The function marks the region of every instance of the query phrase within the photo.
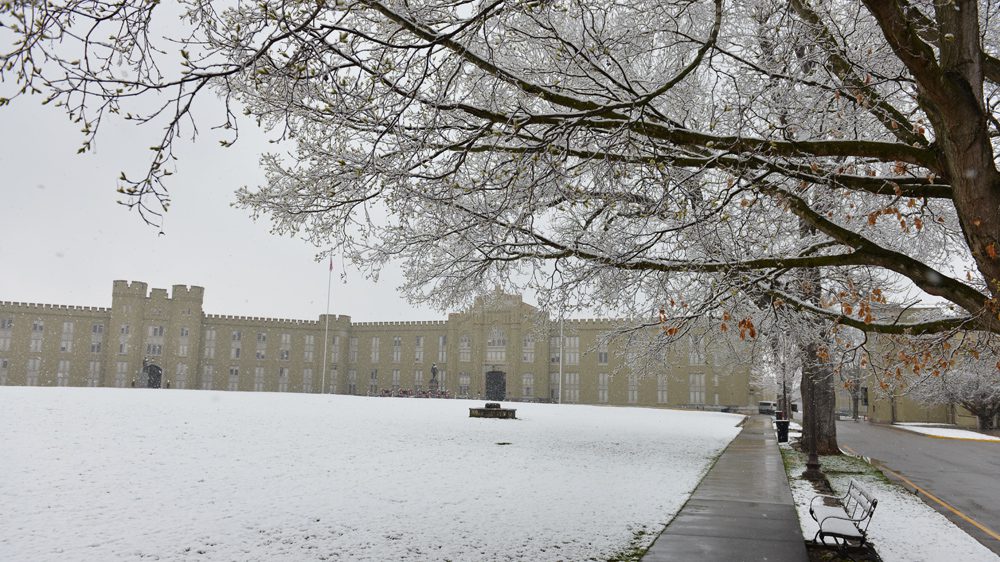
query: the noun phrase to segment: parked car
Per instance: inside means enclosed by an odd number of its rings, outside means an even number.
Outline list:
[[[775,415],[776,411],[777,403],[773,401],[760,401],[758,405],[758,410],[760,414]]]

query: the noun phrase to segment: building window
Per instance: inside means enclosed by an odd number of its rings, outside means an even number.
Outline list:
[[[56,375],[56,386],[69,386],[70,368],[70,364],[69,360],[59,360]]]
[[[146,345],[146,355],[154,357],[162,355],[162,346],[159,344],[153,344],[151,343]]]
[[[233,342],[237,342],[241,341],[241,337],[242,337],[241,331],[235,330],[237,331],[232,331],[232,340]]]
[[[392,342],[392,363],[399,363],[401,360],[401,352],[402,338],[399,336],[394,336]]]
[[[438,355],[438,362],[444,364],[447,360],[447,337],[448,336],[444,335],[439,336]]]
[[[597,356],[599,365],[608,365],[608,342],[604,341],[598,344]]]
[[[119,388],[124,388],[128,383],[128,363],[126,362],[120,361],[116,363],[115,378],[115,386]]]
[[[662,404],[666,404],[668,401],[668,376],[662,373],[657,375],[657,403]]]
[[[13,323],[13,319],[9,318],[2,318],[0,321],[0,352],[10,350],[12,335]]]
[[[231,349],[231,359],[239,359],[241,354],[241,349],[239,346],[239,342],[233,342]]]
[[[413,387],[414,392],[421,392],[423,388],[423,371],[418,369],[414,371],[414,389]]]
[[[638,375],[629,373],[627,381],[627,402],[630,404],[636,404],[638,401],[638,385],[639,387]]]
[[[264,360],[266,356],[266,346],[267,338],[266,334],[262,332],[258,332],[257,335],[255,355],[257,360]]]
[[[607,373],[600,373],[598,376],[598,403],[608,403],[609,399],[609,384],[610,378]]]
[[[280,367],[278,375],[278,392],[288,392],[289,382],[289,371],[287,367]]]
[[[120,332],[119,330],[120,335],[129,335],[130,333],[130,328],[128,324],[123,324],[120,328]]]
[[[438,387],[440,391],[446,390],[446,386],[447,374],[445,368],[439,368],[438,373],[438,377],[437,375],[439,385]]]
[[[149,326],[147,332],[149,337],[163,337],[164,333],[164,326]]]
[[[102,324],[93,324],[92,326],[90,352],[93,353],[101,353],[103,341],[104,325]]]
[[[311,368],[305,368],[303,371],[303,387],[302,392],[309,393],[313,392],[313,372]]]
[[[311,335],[306,335],[304,338],[304,354],[303,358],[305,362],[311,362],[314,360],[315,342],[315,336]]]
[[[522,362],[529,363],[534,363],[535,359],[535,340],[533,336],[529,334],[524,336],[522,343]]]
[[[355,369],[350,369],[347,376],[348,388],[348,395],[357,395],[357,373]]]
[[[178,356],[181,357],[187,357],[188,353],[188,345],[186,344],[179,344],[178,349]]]
[[[501,328],[495,326],[491,328],[487,341],[486,356],[487,362],[506,362],[506,344],[507,342],[505,334]]]
[[[204,365],[202,369],[202,383],[201,388],[204,390],[213,390],[214,367],[210,365]]]
[[[458,397],[466,398],[470,396],[470,388],[471,378],[469,374],[465,373],[460,373],[458,379]]]
[[[101,366],[101,362],[96,360],[91,360],[88,364],[88,371],[86,383],[86,386],[91,387],[95,387],[100,386],[100,382],[102,377]]]
[[[378,373],[377,369],[373,369],[370,374],[369,395],[376,395],[378,391]]]
[[[259,366],[255,368],[254,391],[261,391],[265,390],[265,379],[264,368]]]
[[[549,338],[550,358],[550,364],[557,365],[560,363],[561,357],[561,351],[560,338],[557,336],[553,336]]]
[[[689,363],[693,365],[701,365],[705,364],[706,360],[704,336],[691,334],[689,336]]]
[[[400,389],[400,369],[392,369],[392,391],[393,395],[398,394]]]
[[[578,403],[580,391],[579,373],[564,373],[564,381],[563,392],[564,390],[563,402],[570,403]]]
[[[203,354],[205,359],[213,359],[215,356],[216,334],[215,328],[209,327],[204,332],[204,350]]]
[[[238,367],[230,367],[229,372],[229,376],[227,389],[230,391],[237,391],[239,388],[239,371]]]
[[[119,355],[124,355],[128,354],[129,350],[129,344],[125,342],[123,342],[119,344]]]
[[[580,341],[579,336],[566,336],[564,339],[564,350],[565,352],[564,365],[579,365],[579,357]]]
[[[358,359],[358,353],[359,341],[357,337],[350,337],[349,340],[349,362],[353,363],[357,363]]]
[[[63,322],[60,344],[60,352],[71,352],[73,344],[73,335],[75,327],[74,322]]]
[[[330,349],[330,361],[333,363],[339,363],[340,340],[339,336],[333,336]]]
[[[371,350],[370,354],[372,363],[375,363],[379,361],[379,354],[380,340],[378,336],[371,337]]]
[[[8,385],[9,362],[8,358],[0,358],[0,386]]]
[[[415,342],[414,361],[417,363],[422,363],[424,358],[424,336],[415,336]]]
[[[37,386],[39,383],[39,376],[41,359],[37,357],[28,358],[26,382],[27,386]]]
[[[549,399],[553,402],[559,402],[559,372],[555,372],[549,374]]]
[[[29,348],[31,352],[38,353],[42,351],[44,328],[44,322],[40,320],[35,320],[32,325],[32,330]]]
[[[691,373],[689,376],[689,403],[695,405],[703,405],[705,402],[705,375],[702,373]]]
[[[179,333],[181,338],[182,337],[188,337],[189,335],[189,329],[186,327],[181,327]]]
[[[526,373],[522,375],[522,398],[527,399],[534,397],[534,377],[532,373]]]
[[[177,389],[186,389],[188,381],[188,365],[181,363],[176,366],[176,372],[173,387]]]
[[[279,359],[283,361],[287,361],[290,359],[291,343],[291,335],[287,333],[281,334],[281,338],[279,346]]]
[[[467,362],[471,361],[471,356],[472,340],[470,335],[463,335],[459,340],[459,362]]]

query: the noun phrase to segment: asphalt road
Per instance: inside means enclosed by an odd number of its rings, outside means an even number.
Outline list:
[[[837,423],[838,441],[842,447],[846,445],[857,454],[868,457],[905,477],[915,484],[1000,536],[1000,443],[933,438],[906,431],[864,422],[841,421]],[[921,498],[991,550],[1000,556],[1000,542],[941,505],[921,494]]]

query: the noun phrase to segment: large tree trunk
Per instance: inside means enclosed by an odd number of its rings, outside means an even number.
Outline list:
[[[802,391],[803,405],[803,426],[802,445],[805,452],[812,451],[813,436],[815,435],[816,453],[821,455],[840,454],[836,433],[836,397],[833,371],[819,355],[820,343],[807,344],[804,351]]]

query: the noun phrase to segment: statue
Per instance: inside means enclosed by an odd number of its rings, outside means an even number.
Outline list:
[[[431,378],[428,387],[430,392],[434,393],[438,392],[439,388],[439,383],[437,379],[438,367],[437,369],[436,363],[432,363],[431,370]]]

